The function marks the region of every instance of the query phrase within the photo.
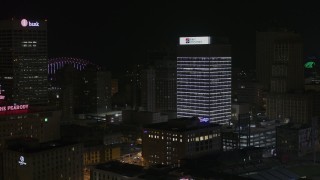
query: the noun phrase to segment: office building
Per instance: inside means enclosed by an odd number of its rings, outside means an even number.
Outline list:
[[[281,31],[257,32],[257,76],[259,81],[268,93],[266,97],[266,115],[271,118],[275,119],[286,120],[297,123],[307,123],[311,120],[312,112],[312,101],[309,95],[303,94],[302,93],[304,89],[303,54],[303,44],[301,36],[297,33],[280,30]]]
[[[181,37],[179,47],[178,45],[177,64],[177,117],[190,117],[197,116],[203,118],[208,118],[211,123],[227,124],[231,118],[231,53],[230,46],[225,40],[216,38],[204,37]]]
[[[154,68],[150,68],[152,67],[142,70],[141,77],[141,105],[144,110],[154,112],[155,110],[155,97],[156,99],[155,93],[156,89],[155,88],[156,76]]]
[[[15,138],[23,137],[34,138],[38,139],[40,143],[60,139],[60,125],[61,111],[52,111],[32,112],[28,112],[27,106],[26,109],[20,110],[8,110],[0,112],[0,150],[6,148],[6,141]]]
[[[243,114],[247,114],[251,112],[251,109],[250,104],[244,103],[232,103],[232,115],[231,120],[233,123],[237,123],[239,119],[239,115]]]
[[[298,33],[290,32],[283,30],[278,31],[260,32],[256,32],[256,65],[257,79],[262,85],[264,90],[268,91],[277,92],[277,93],[301,90],[303,89],[304,74],[303,73],[303,50],[302,39]]]
[[[6,99],[9,104],[18,103],[23,103],[31,105],[46,105],[48,102],[48,76],[47,74],[48,70],[47,65],[48,61],[47,42],[47,20],[13,19],[0,21],[0,82],[2,86],[6,91]]]
[[[122,113],[122,119],[123,123],[127,124],[144,125],[148,124],[164,122],[168,121],[168,117],[167,115],[163,115],[159,112],[142,111],[130,110],[123,110]]]
[[[111,82],[111,94],[112,96],[117,93],[118,93],[119,89],[118,84],[118,79],[112,79]]]
[[[289,124],[277,127],[276,130],[276,148],[277,156],[281,161],[285,162],[289,161],[294,160],[313,151],[317,141],[318,141],[318,129],[314,128],[309,125],[305,124],[293,123],[289,123]]]
[[[181,158],[189,157],[193,157],[207,153],[219,151],[221,147],[220,136],[220,125],[206,122],[200,122],[204,120],[205,119],[193,118],[184,118],[172,119],[167,122],[154,124],[143,127],[142,146],[142,155],[147,166],[158,164],[179,166]]]
[[[241,149],[252,146],[255,147],[259,147],[264,148],[265,151],[269,154],[273,153],[275,149],[276,141],[276,129],[275,131],[276,125],[274,124],[271,125],[259,127],[250,127],[250,130],[245,131],[241,129],[240,131],[238,128],[227,130],[222,131],[221,133],[222,147],[223,151],[227,151],[237,149]]]
[[[99,164],[91,168],[90,177],[90,179],[109,180],[107,179],[114,180],[119,180],[123,179],[130,180],[141,180],[145,178],[139,177],[145,174],[145,172],[142,166],[137,166],[137,165],[121,163],[117,161],[113,161],[111,162],[106,163],[102,164]]]
[[[313,112],[313,102],[312,95],[310,94],[294,93],[278,94],[270,93],[267,97],[267,103],[266,114],[269,118],[283,120],[289,120],[290,122],[299,123],[309,123],[311,120]]]
[[[89,146],[88,145],[84,147],[83,152],[83,165],[86,166],[93,165],[101,163],[105,163],[105,162],[113,160],[120,159],[120,147],[113,146],[97,145]]]
[[[98,66],[86,60],[74,58],[69,58],[63,57],[61,58],[54,58],[49,60],[49,66],[50,90],[50,101],[54,104],[61,107],[62,111],[62,116],[63,122],[71,122],[74,118],[74,114],[97,113],[104,113],[111,108],[111,73],[103,70]]]
[[[176,92],[176,61],[174,56],[169,54],[168,55],[159,60],[158,59],[155,63],[156,83],[156,111],[169,114],[170,117],[175,118],[176,118],[176,110],[177,106],[176,101],[177,101]]]
[[[3,159],[4,175],[3,173],[4,179],[12,179],[39,180],[76,179],[83,179],[83,175],[82,144],[71,143],[67,143],[56,141],[48,143],[39,143],[29,138],[21,140],[23,141],[17,140],[16,142],[12,142],[8,149],[4,151]]]

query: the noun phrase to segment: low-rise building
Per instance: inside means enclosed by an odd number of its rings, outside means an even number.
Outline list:
[[[45,143],[38,143],[36,140],[28,138],[26,139],[10,141],[8,149],[4,150],[3,159],[4,179],[44,180],[71,179],[83,179],[83,165],[82,154],[83,148],[82,144],[74,143],[68,143],[57,141]]]
[[[83,156],[83,162],[84,166],[92,165],[106,162],[112,160],[119,159],[120,157],[120,148],[118,145],[117,147],[113,146],[97,145],[99,146],[90,146],[84,147]]]
[[[143,130],[142,141],[142,155],[144,159],[147,166],[158,164],[179,166],[181,158],[188,157],[196,156],[202,154],[216,151],[220,150],[221,146],[220,139],[220,131],[221,125],[209,123],[210,122],[200,122],[204,120],[195,117],[193,118],[181,118],[169,120],[168,122],[154,124],[146,126]]]
[[[97,165],[91,168],[90,175],[90,179],[99,180],[138,180],[140,175],[144,174],[144,171],[142,166],[137,166],[137,165],[121,163],[117,161],[113,161],[106,163]]]
[[[296,159],[313,151],[317,140],[318,133],[316,128],[312,128],[310,125],[302,124],[297,124],[289,123],[289,124],[277,127],[276,132],[276,149],[277,157],[279,157],[284,162]]]

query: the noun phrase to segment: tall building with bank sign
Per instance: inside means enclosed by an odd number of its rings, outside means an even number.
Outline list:
[[[207,119],[212,123],[227,124],[231,118],[231,49],[229,44],[224,40],[216,38],[206,37],[180,37],[179,41],[177,63],[177,117],[191,117],[196,116]]]

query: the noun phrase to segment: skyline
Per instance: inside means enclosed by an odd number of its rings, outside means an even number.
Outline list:
[[[319,141],[320,103],[320,69],[317,65],[320,59],[311,60],[304,66],[303,56],[316,56],[320,29],[310,16],[319,13],[305,9],[306,5],[292,4],[281,1],[276,4],[252,3],[247,0],[235,3],[231,1],[204,3],[200,1],[189,4],[185,2],[169,1],[147,3],[137,2],[114,2],[61,4],[52,0],[44,2],[6,0],[0,7],[0,179],[211,179],[286,178],[297,179],[302,177],[311,179],[320,177],[320,145]],[[168,48],[174,50],[166,55],[155,50]],[[285,30],[280,32],[265,32],[271,28]],[[306,45],[304,50],[302,37]],[[148,54],[150,58],[147,65]]]
[[[72,57],[86,59],[109,69],[122,69],[124,64],[145,63],[147,50],[161,48],[168,45],[173,46],[177,45],[179,36],[200,35],[223,36],[229,38],[232,48],[233,66],[255,68],[255,31],[262,30],[275,26],[286,27],[301,34],[305,41],[305,56],[316,55],[320,54],[317,48],[320,37],[315,34],[320,28],[315,22],[319,14],[316,10],[316,6],[283,1],[274,4],[268,3],[259,3],[247,1],[243,2],[234,2],[230,1],[220,2],[199,2],[190,4],[180,1],[171,2],[167,1],[147,3],[139,2],[113,2],[106,6],[101,3],[89,4],[79,2],[75,3],[61,4],[51,1],[45,2],[27,1],[5,1],[0,12],[1,19],[7,19],[13,17],[35,19],[48,19],[48,48],[49,58],[64,57]]]

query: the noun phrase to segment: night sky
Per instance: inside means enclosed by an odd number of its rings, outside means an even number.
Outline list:
[[[225,0],[221,1],[174,1],[156,0],[147,2],[143,1],[134,2],[124,1],[88,1],[82,2],[78,1],[68,2],[50,0],[46,1],[25,1],[2,0],[0,7],[0,18],[5,19],[13,17],[35,19],[48,19],[48,31],[49,57],[55,57],[68,56],[86,59],[94,62],[109,69],[122,69],[136,62],[146,62],[146,50],[176,45],[179,36],[192,35],[208,35],[229,37],[232,47],[233,65],[248,68],[254,68],[255,54],[255,31],[273,27],[284,27],[302,34],[305,41],[305,56],[320,55],[318,48],[320,38],[319,34],[320,30],[319,20],[320,12],[316,4],[303,2],[304,4],[291,1],[277,1],[272,4],[268,1],[256,2],[246,0],[238,1]]]

